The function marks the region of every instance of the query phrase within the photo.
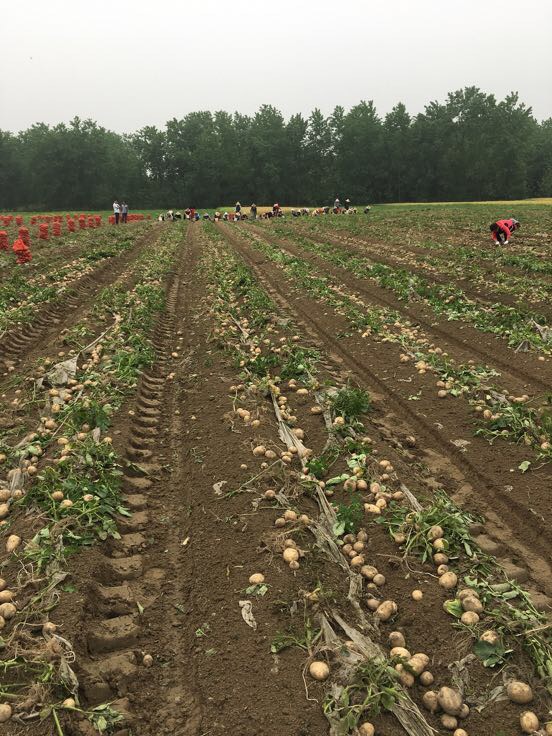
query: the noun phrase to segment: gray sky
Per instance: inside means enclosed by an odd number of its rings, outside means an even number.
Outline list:
[[[147,124],[163,125],[166,120],[200,109],[253,112],[263,103],[273,104],[287,116],[295,112],[309,113],[316,106],[327,114],[338,104],[348,108],[362,99],[373,99],[381,115],[401,100],[413,114],[420,111],[429,100],[443,100],[448,92],[473,84],[500,97],[515,89],[540,119],[552,116],[552,2],[548,0],[311,0],[231,0],[92,0],[0,0],[2,35],[0,46],[0,128],[16,131],[39,121],[50,123],[70,120],[74,116],[89,117],[114,130],[131,132]]]

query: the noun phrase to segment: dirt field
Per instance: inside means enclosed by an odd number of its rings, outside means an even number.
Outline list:
[[[522,227],[507,247],[497,251],[489,239],[488,222],[511,212],[489,205],[377,208],[370,215],[286,218],[253,223],[136,223],[124,228],[102,227],[33,248],[33,263],[22,268],[0,252],[0,723],[8,736],[172,735],[185,736],[367,736],[416,736],[515,736],[524,710],[534,712],[541,735],[552,718],[552,580],[550,502],[552,448],[550,294],[552,287],[551,217],[547,206],[515,205]]]

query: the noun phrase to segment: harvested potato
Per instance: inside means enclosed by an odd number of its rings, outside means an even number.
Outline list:
[[[458,724],[457,719],[453,716],[445,713],[441,717],[441,723],[444,728],[451,731],[456,730]]]
[[[423,591],[422,591],[418,589],[412,591],[411,596],[414,601],[419,601],[423,599]]]
[[[452,572],[447,572],[439,578],[439,585],[445,589],[445,590],[449,590],[455,588],[458,582],[458,579],[456,574]]]
[[[506,691],[508,696],[511,701],[517,704],[524,705],[530,703],[534,699],[532,688],[526,683],[519,681],[510,681],[507,686]]]
[[[520,716],[520,726],[523,733],[532,733],[538,730],[540,726],[539,720],[535,713],[528,711],[524,711]]]
[[[370,722],[366,722],[361,725],[358,729],[359,736],[374,736],[375,732],[374,726]]]
[[[12,709],[10,705],[6,703],[2,703],[4,704],[0,704],[0,723],[5,723],[11,718],[12,714]]]
[[[404,647],[397,646],[392,648],[390,652],[391,657],[401,657],[407,659],[407,660],[411,658],[411,653]]]
[[[428,687],[432,685],[434,681],[434,677],[432,673],[429,671],[423,671],[419,678],[419,683],[425,687]]]
[[[462,706],[462,698],[459,692],[452,688],[444,686],[440,689],[437,695],[439,704],[445,713],[452,716],[456,716],[460,713]]]
[[[462,607],[466,612],[470,611],[479,614],[483,612],[483,605],[479,599],[471,596],[467,596],[461,600]]]
[[[13,534],[8,537],[6,544],[6,550],[8,553],[13,551],[18,548],[21,542],[21,538],[17,535]]]
[[[376,610],[376,614],[383,622],[387,621],[396,614],[398,609],[397,604],[393,601],[387,600],[379,605]]]
[[[14,596],[13,592],[9,590],[2,590],[4,591],[0,591],[0,604],[10,602],[13,600]]]
[[[405,647],[405,637],[401,632],[397,631],[392,631],[389,635],[388,639],[391,646],[394,647]]]
[[[285,562],[289,563],[298,561],[299,557],[299,552],[294,547],[289,547],[283,550],[283,558]]]
[[[434,714],[440,710],[437,692],[429,690],[422,695],[422,701],[425,708]]]
[[[253,573],[249,578],[249,583],[252,585],[258,585],[263,583],[265,579],[264,575],[261,573]]]
[[[15,616],[17,612],[16,606],[9,602],[0,604],[0,614],[5,620],[9,620]]]
[[[476,612],[470,611],[465,611],[462,615],[460,619],[463,624],[470,626],[476,625],[480,621],[479,616]]]
[[[319,681],[323,681],[327,679],[330,673],[329,666],[325,662],[317,661],[313,661],[309,667],[309,673],[315,680]]]

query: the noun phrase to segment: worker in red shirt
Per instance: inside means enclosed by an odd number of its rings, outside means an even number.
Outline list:
[[[490,225],[491,235],[492,238],[497,245],[508,245],[512,232],[520,227],[520,223],[513,218],[496,221]]]

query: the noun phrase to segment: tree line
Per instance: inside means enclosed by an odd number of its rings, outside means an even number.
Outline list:
[[[430,102],[422,113],[412,116],[401,102],[383,117],[379,115],[372,101],[362,101],[347,111],[339,106],[327,117],[317,108],[307,117],[297,113],[286,120],[274,106],[264,104],[252,117],[238,113],[198,111],[167,122],[163,130],[149,125],[131,134],[117,134],[90,120],[73,119],[70,123],[51,126],[39,123],[17,134],[0,130],[0,209],[106,209],[114,197],[125,198],[134,208],[182,206],[211,207],[240,200],[244,203],[313,205],[331,203],[336,195],[350,198],[353,204],[408,201],[449,201],[521,198],[552,195],[552,118],[539,122],[514,92],[501,101],[473,86],[449,94],[444,102]]]

